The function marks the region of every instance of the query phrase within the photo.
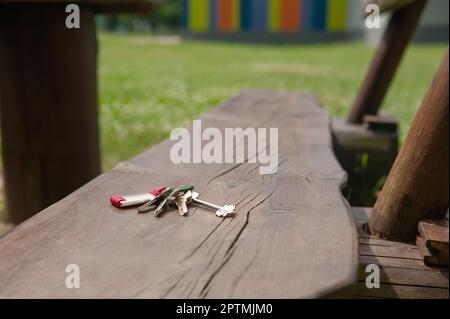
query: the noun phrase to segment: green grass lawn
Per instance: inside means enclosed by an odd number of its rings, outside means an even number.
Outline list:
[[[156,44],[150,36],[128,36],[101,34],[99,38],[100,50],[100,115],[103,170],[108,170],[120,161],[126,160],[154,144],[168,137],[174,127],[187,125],[201,113],[207,111],[239,91],[248,88],[261,88],[285,90],[309,90],[319,96],[325,108],[334,116],[345,116],[348,112],[374,51],[361,43],[349,43],[306,45],[253,45],[207,42],[185,42],[173,45]],[[446,48],[444,45],[414,45],[409,49],[385,102],[383,109],[392,113],[400,120],[402,137],[404,136]]]

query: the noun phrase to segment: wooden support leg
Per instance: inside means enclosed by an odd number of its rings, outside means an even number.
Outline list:
[[[413,122],[408,134],[378,199],[369,220],[369,226],[372,233],[391,240],[414,241],[419,220],[426,218],[442,218],[446,212],[449,202],[449,93],[448,89],[449,81],[448,49],[432,85],[424,99],[420,108]]]
[[[376,115],[379,109],[406,48],[414,33],[428,0],[417,0],[412,3],[394,12],[383,38],[379,46],[363,82],[348,118],[348,123],[362,123],[365,114]]]
[[[99,139],[97,115],[97,49],[93,9],[87,6],[81,6],[81,29],[67,29],[65,25],[65,6],[57,4],[37,5],[29,4],[25,5],[16,4],[12,5],[0,5],[0,101],[3,163],[4,167],[8,219],[16,223],[24,220],[70,193],[100,173]]]

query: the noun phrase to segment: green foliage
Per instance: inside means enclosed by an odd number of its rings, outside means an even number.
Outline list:
[[[157,5],[155,9],[151,11],[148,15],[141,16],[129,15],[97,15],[96,20],[97,26],[100,30],[125,32],[142,31],[147,32],[151,30],[141,30],[136,26],[138,25],[150,27],[152,31],[178,30],[181,26],[181,1],[177,0],[167,0],[162,4]]]
[[[158,29],[162,26],[167,27],[171,29],[178,29],[181,25],[181,1],[177,0],[166,0],[164,4],[160,6],[149,15],[149,20],[153,28]]]

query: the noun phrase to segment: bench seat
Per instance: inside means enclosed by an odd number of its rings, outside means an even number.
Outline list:
[[[346,180],[346,175],[333,154],[330,129],[330,118],[312,94],[300,92],[278,92],[263,90],[248,90],[240,93],[215,109],[201,116],[202,127],[233,128],[279,128],[279,168],[275,175],[260,175],[257,163],[219,164],[173,164],[169,154],[174,141],[166,140],[132,159],[119,164],[111,171],[96,178],[67,197],[39,213],[0,238],[0,297],[110,298],[305,298],[322,297],[356,283],[358,269],[358,235],[350,208],[340,191]],[[233,218],[221,219],[209,210],[191,207],[189,217],[180,217],[176,211],[168,212],[158,219],[151,214],[137,214],[136,209],[120,210],[110,205],[109,197],[113,195],[139,193],[161,185],[192,184],[203,200],[219,204],[235,204],[238,214]],[[67,264],[78,264],[80,269],[80,289],[68,289],[65,285]]]

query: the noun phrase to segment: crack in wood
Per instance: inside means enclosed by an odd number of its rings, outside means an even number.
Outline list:
[[[235,250],[236,244],[246,227],[248,226],[251,212],[262,204],[266,201],[273,195],[274,191],[273,191],[261,201],[252,207],[247,211],[246,220],[245,222],[239,231],[237,235],[230,245],[226,252],[224,261],[220,264],[218,268],[213,272],[203,287],[200,292],[199,298],[205,299],[209,291],[209,286],[213,280],[226,265],[233,255]],[[261,194],[259,193],[254,199]]]
[[[203,245],[213,234],[220,226],[225,220],[226,219],[222,219],[207,235],[185,258],[180,262],[182,263],[184,262],[194,255]]]
[[[233,287],[229,295],[230,299],[236,289],[238,284],[243,277],[245,273],[249,270],[255,261],[260,251],[261,247],[259,244],[257,249],[255,253],[250,261],[244,268],[242,271],[233,282],[231,285]]]

